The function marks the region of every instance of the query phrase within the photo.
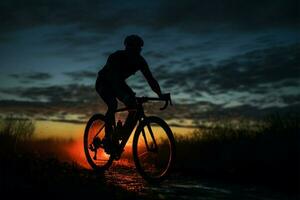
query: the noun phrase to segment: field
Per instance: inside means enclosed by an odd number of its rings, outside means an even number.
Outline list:
[[[177,162],[175,168],[176,170],[211,178],[224,179],[231,181],[236,181],[246,183],[265,184],[289,190],[299,190],[300,186],[300,117],[296,114],[288,114],[283,116],[278,114],[273,114],[256,123],[248,121],[241,121],[237,123],[230,122],[220,123],[206,130],[199,129],[194,132],[191,137],[177,137]]]
[[[85,168],[77,162],[72,162],[72,158],[70,153],[67,149],[77,144],[72,140],[38,139],[32,139],[34,128],[34,124],[29,120],[16,120],[8,119],[1,122],[0,141],[0,190],[2,194],[6,194],[11,196],[18,195],[28,195],[32,197],[48,196],[59,197],[99,196],[99,198],[114,199],[122,199],[126,198],[135,199],[135,195],[131,192],[125,190],[108,183],[102,174],[98,174]]]
[[[199,129],[195,131],[188,137],[182,137],[176,136],[176,162],[173,169],[172,185],[180,184],[189,177],[200,182],[206,180],[213,183],[223,181],[225,185],[234,184],[246,184],[257,185],[282,191],[286,193],[299,195],[300,165],[300,131],[299,115],[294,114],[282,115],[274,114],[256,123],[248,121],[218,123],[214,126],[207,129]],[[3,119],[1,122],[0,137],[0,191],[11,195],[19,194],[65,196],[69,197],[81,195],[96,195],[110,199],[138,199],[140,195],[134,187],[145,187],[145,184],[134,172],[134,168],[128,151],[123,157],[123,163],[131,162],[131,168],[128,178],[121,171],[111,172],[113,179],[109,180],[105,174],[98,174],[90,170],[84,158],[81,141],[50,139],[36,139],[32,137],[34,130],[34,123],[30,120]],[[149,199],[157,195],[153,191]],[[146,185],[146,187],[154,189],[152,186]],[[175,189],[166,188],[170,191]],[[179,195],[175,192],[174,196]]]

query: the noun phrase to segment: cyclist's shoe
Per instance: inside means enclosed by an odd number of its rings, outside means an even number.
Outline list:
[[[107,154],[110,154],[111,153],[112,145],[113,147],[111,139],[106,137],[104,137],[102,141],[104,149]]]
[[[109,138],[105,137],[102,141],[104,149],[107,154],[111,154],[111,155],[116,153],[118,148],[118,142]]]

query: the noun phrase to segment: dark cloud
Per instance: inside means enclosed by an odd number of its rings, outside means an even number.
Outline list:
[[[227,117],[230,118],[235,119],[242,118],[246,117],[247,118],[257,119],[267,117],[265,116],[271,115],[275,113],[279,113],[283,114],[299,112],[298,111],[300,107],[300,104],[295,104],[287,107],[280,107],[274,106],[263,108],[259,108],[255,106],[249,105],[243,105],[227,108],[225,108],[212,112],[211,118],[215,119],[216,120],[221,120]]]
[[[69,77],[73,79],[75,81],[81,80],[86,78],[89,79],[96,80],[97,75],[97,71],[93,71],[81,70],[82,71],[69,72],[65,72],[64,74]]]
[[[30,0],[24,1],[13,0],[9,1],[1,1],[0,6],[0,19],[2,23],[2,30],[14,29],[31,27],[40,25],[53,24],[57,25],[76,24],[80,25],[80,29],[91,29],[99,31],[110,31],[113,29],[129,25],[142,26],[146,26],[156,28],[164,28],[172,26],[183,29],[204,29],[208,26],[214,26],[220,24],[229,24],[237,27],[250,28],[252,27],[261,28],[268,26],[294,25],[299,23],[299,4],[297,0],[276,1],[272,0],[248,0],[244,1],[236,0],[226,0],[222,1],[216,0],[204,0],[200,1],[194,0],[180,1],[182,0],[169,1],[165,0],[161,1],[140,1],[136,0],[132,1],[98,1],[94,0],[86,1],[77,0],[71,1],[49,0],[42,1],[36,0]]]
[[[201,122],[207,122],[230,119],[240,119],[244,118],[257,119],[262,118],[268,115],[276,113],[294,113],[300,110],[300,102],[287,107],[274,107],[259,108],[248,104],[233,107],[225,108],[221,105],[218,105],[203,101],[191,104],[174,104],[162,112],[158,109],[163,105],[158,103],[157,104],[151,103],[145,106],[146,115],[156,115],[161,117],[164,119],[172,121],[176,120],[177,122],[171,123],[175,126],[180,127],[187,127],[187,123],[180,123],[180,120],[190,120],[196,123]],[[10,115],[10,114],[38,119],[41,120],[75,123],[84,123],[95,113],[105,113],[107,107],[99,100],[93,103],[89,102],[80,103],[76,102],[54,102],[24,101],[5,101],[1,100],[0,105],[1,115]],[[70,119],[67,115],[78,115],[79,117]],[[193,124],[189,127],[195,126]],[[66,113],[63,116],[62,113]]]
[[[21,98],[25,98],[29,100],[37,101],[60,102],[73,102],[82,103],[88,101],[90,102],[91,99],[98,99],[94,87],[90,86],[74,84],[68,84],[70,85],[58,86],[36,87],[21,87],[1,89],[0,92],[16,96]]]
[[[158,51],[147,51],[142,54],[148,58],[161,59],[166,59],[168,56],[162,53],[156,52]]]
[[[35,117],[46,116],[47,119],[54,115],[56,120],[69,120],[66,116],[69,114],[83,115],[87,118],[94,113],[97,112],[105,113],[106,109],[106,106],[96,92],[93,86],[80,85],[76,84],[70,84],[72,85],[60,86],[38,87],[33,87],[25,88],[21,87],[8,89],[2,89],[0,92],[16,96],[20,98],[27,98],[27,101],[0,101],[0,109],[2,113],[8,113],[23,114],[27,116]],[[160,115],[167,119],[193,119],[200,116],[198,114],[201,110],[212,111],[221,106],[219,106],[209,102],[187,103],[179,103],[172,106],[163,112],[161,112],[159,108],[163,107],[163,102],[159,103],[149,103],[145,104],[145,110],[150,115]]]
[[[138,1],[134,1],[133,3],[104,1],[92,0],[86,1],[76,0],[72,1],[48,0],[43,1],[31,0],[24,2],[16,0],[1,2],[0,11],[0,19],[3,25],[7,29],[14,29],[31,27],[41,25],[61,25],[78,24],[81,29],[91,29],[98,30],[102,29],[102,31],[109,30],[113,27],[125,26],[130,20],[132,23],[140,21],[138,19],[147,13],[142,10],[143,6]],[[140,10],[136,10],[137,7],[141,8]],[[134,3],[138,4],[135,7]]]
[[[261,50],[257,50],[233,57],[223,61],[216,65],[203,65],[180,71],[171,71],[166,68],[158,68],[156,72],[158,78],[162,81],[165,88],[178,88],[183,92],[191,93],[199,91],[204,91],[213,94],[221,94],[230,91],[259,93],[263,93],[268,91],[272,85],[276,87],[292,86],[296,87],[299,86],[300,68],[300,48],[298,44],[295,45],[274,47]]]
[[[86,85],[72,84],[68,85],[60,86],[36,87],[20,87],[5,89],[1,89],[0,92],[5,94],[9,94],[19,98],[25,99],[27,100],[19,101],[13,100],[1,101],[1,112],[5,113],[24,114],[33,117],[38,117],[43,116],[49,119],[54,116],[55,119],[64,120],[71,120],[65,117],[72,114],[81,115],[88,117],[96,112],[105,112],[106,106],[96,92],[93,86]]]
[[[210,0],[196,1],[198,0],[184,1],[177,0],[168,5],[166,2],[164,11],[168,9],[169,12],[164,12],[162,19],[166,23],[170,23],[176,25],[180,24],[182,22],[182,26],[186,27],[183,23],[186,22],[190,25],[202,24],[198,22],[202,22],[205,24],[215,24],[219,22],[231,24],[232,26],[247,28],[271,26],[277,25],[298,23],[299,15],[299,4],[297,0],[281,1],[263,0],[261,1],[257,0],[251,1],[227,0],[223,1],[215,0]]]
[[[29,74],[25,77],[28,79],[35,80],[46,80],[51,78],[52,76],[48,73],[44,73],[38,72],[40,73],[35,73]]]
[[[296,80],[300,77],[300,60],[299,58],[300,54],[300,50],[299,45],[294,45],[282,47],[275,47],[263,50],[259,50],[250,52],[240,56],[234,57],[221,63],[217,68],[213,71],[211,79],[209,82],[210,85],[214,85],[219,92],[225,92],[229,90],[250,91],[260,85],[265,84],[272,84],[289,79]]]
[[[87,47],[92,48],[93,46],[95,47],[102,41],[107,38],[104,36],[105,35],[92,33],[83,35],[80,31],[68,30],[66,30],[59,33],[59,37],[55,36],[56,37],[53,37],[53,33],[44,35],[45,41],[46,42],[52,44],[61,44],[68,45],[68,48],[75,48],[73,47],[79,48],[83,48]]]
[[[300,94],[293,94],[291,95],[284,95],[281,97],[285,103],[290,104],[300,104]]]
[[[23,115],[34,118],[41,119],[49,120],[54,118],[54,120],[71,120],[67,119],[67,115],[63,118],[61,113],[66,113],[69,115],[80,115],[86,118],[80,119],[81,121],[86,119],[90,117],[94,113],[100,112],[104,113],[106,108],[101,102],[100,100],[93,102],[95,103],[88,102],[90,103],[84,102],[79,103],[77,102],[51,102],[29,101],[23,101],[5,100],[0,101],[1,114],[6,114]]]
[[[153,72],[165,91],[171,91],[174,95],[185,94],[191,95],[191,101],[197,101],[193,97],[201,98],[204,91],[211,95],[228,94],[231,92],[247,92],[251,95],[256,94],[263,95],[269,92],[273,89],[277,89],[283,87],[299,87],[299,83],[298,78],[300,74],[299,61],[299,49],[298,45],[290,45],[292,46],[277,47],[249,52],[245,54],[234,57],[221,62],[217,65],[201,65],[201,66],[174,72],[170,71],[166,65],[161,65]],[[70,84],[71,85],[59,86],[37,87],[22,88],[24,87],[1,89],[2,93],[13,95],[35,101],[41,100],[52,102],[63,102],[67,101],[74,102],[90,102],[101,99],[97,95],[93,86],[86,85]],[[96,71],[81,70],[83,71],[67,72],[64,74],[76,81],[86,78],[94,80],[97,74]],[[138,77],[129,83],[136,91],[143,91],[147,87],[147,83],[140,79],[143,77]],[[257,105],[262,105],[273,99],[269,96],[265,95],[264,99],[250,100]],[[246,102],[247,97],[243,96],[239,100],[246,104],[250,101]],[[24,77],[37,78],[42,77],[37,75],[27,75]],[[14,78],[20,78],[22,75],[14,74]],[[286,104],[293,103],[285,100]]]
[[[269,34],[259,37],[250,44],[241,44],[240,48],[253,50],[216,63],[213,56],[207,56],[211,53],[221,54],[226,52],[215,51],[227,45],[224,41],[234,35],[226,36],[223,31],[218,36],[206,37],[216,30],[236,30],[238,35],[242,35],[241,29],[252,29],[261,30],[268,28],[277,31],[284,27],[295,29],[299,27],[299,4],[297,0],[276,1],[278,0],[227,0],[221,1],[217,0],[155,1],[112,1],[92,0],[88,1],[76,0],[70,1],[52,0],[0,1],[0,43],[4,43],[13,39],[17,36],[6,32],[48,25],[56,26],[44,30],[43,37],[47,44],[60,44],[59,49],[53,48],[54,55],[65,57],[70,54],[75,61],[88,61],[96,58],[99,46],[99,42],[106,48],[114,42],[105,40],[113,35],[117,29],[127,31],[126,27],[134,27],[129,30],[144,30],[150,41],[157,44],[171,44],[156,51],[149,50],[144,52],[145,57],[155,60],[162,60],[164,64],[154,69],[153,73],[166,91],[171,91],[176,97],[175,105],[163,112],[159,111],[160,104],[150,104],[145,108],[149,114],[160,115],[167,119],[190,119],[194,120],[215,118],[229,116],[258,116],[265,113],[290,109],[299,109],[299,95],[289,93],[275,94],[278,88],[289,87],[300,87],[300,51],[299,44],[287,46],[278,46],[280,40],[275,38],[274,34]],[[49,120],[49,116],[56,116],[53,120],[80,123],[95,112],[105,112],[106,107],[96,92],[93,85],[79,85],[78,81],[84,79],[95,79],[98,71],[81,70],[63,73],[78,84],[26,87],[22,85],[18,87],[1,89],[1,93],[17,97],[28,101],[0,101],[0,110],[4,113],[23,113],[29,116],[37,116]],[[22,83],[29,83],[33,81],[44,81],[52,78],[51,74],[38,72],[38,73],[11,74],[10,77],[16,79]],[[139,91],[145,91],[147,82],[138,78],[131,82],[133,87]],[[76,114],[84,116],[81,120],[69,121],[67,114]],[[231,96],[231,99],[221,99],[218,104],[215,100],[218,95]],[[228,106],[230,100],[238,100],[243,105]],[[283,102],[285,106],[265,105],[277,101]],[[259,50],[258,44],[263,44],[274,47]],[[241,97],[230,95],[244,92],[248,93]],[[203,93],[210,95],[212,99],[206,100]],[[179,31],[204,34],[183,34]],[[105,56],[112,53],[102,49]],[[174,47],[166,52],[167,47]],[[176,66],[171,69],[166,66]],[[255,99],[255,94],[261,97]],[[289,37],[283,33],[282,37]],[[179,37],[181,41],[177,43]]]
[[[9,76],[15,79],[17,79],[24,83],[29,83],[33,81],[43,81],[48,80],[52,78],[52,75],[48,73],[40,72],[33,72],[31,73],[25,73],[19,74],[21,73],[10,74]]]
[[[91,101],[81,102],[73,102],[67,101],[55,102],[25,101],[2,100],[0,103],[1,114],[12,114],[25,116],[32,117],[37,119],[52,120],[64,122],[71,122],[67,115],[71,115],[74,114],[82,117],[74,120],[72,118],[72,123],[78,122],[79,123],[85,121],[94,113],[100,112],[101,113],[105,113],[106,107],[104,103],[99,99],[88,99]],[[221,109],[221,107],[208,102],[198,102],[200,103],[188,104],[176,104],[170,107],[162,112],[159,108],[163,107],[163,103],[149,103],[145,104],[145,110],[148,115],[157,115],[162,117],[167,120],[180,119],[188,119],[193,120],[206,119],[215,117],[214,112]],[[208,110],[203,112],[203,104],[211,108]],[[185,124],[180,125],[185,127]]]

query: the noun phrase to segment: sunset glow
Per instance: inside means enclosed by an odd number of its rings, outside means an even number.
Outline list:
[[[19,197],[30,199],[36,196],[41,198],[50,196],[71,199],[80,197],[113,200],[134,199],[169,199],[184,200],[188,199],[233,200],[267,199],[272,200],[299,199],[300,167],[300,43],[299,0],[161,0],[157,1],[131,0],[0,0],[0,199]],[[131,123],[137,119],[135,127]]]
[[[69,146],[67,146],[66,145],[65,150],[68,154],[70,157],[72,162],[75,162],[81,166],[88,169],[91,169],[90,165],[87,163],[86,158],[84,153],[83,142],[81,139],[79,139],[75,141]]]

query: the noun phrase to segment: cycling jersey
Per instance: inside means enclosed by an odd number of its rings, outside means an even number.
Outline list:
[[[144,58],[139,54],[133,54],[125,50],[119,50],[109,56],[107,61],[105,65],[98,73],[98,77],[101,81],[110,83],[115,84],[119,82],[125,81],[128,77],[134,74],[139,70],[141,70],[143,74],[144,73],[148,73],[149,69],[148,65]]]

